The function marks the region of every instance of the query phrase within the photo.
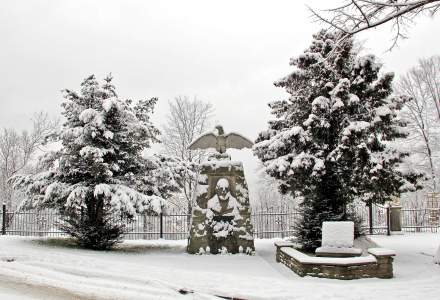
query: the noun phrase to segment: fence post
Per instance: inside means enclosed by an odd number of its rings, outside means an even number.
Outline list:
[[[389,237],[391,233],[390,228],[390,206],[388,205],[386,205],[386,220],[387,230],[387,234]]]
[[[369,234],[372,235],[373,233],[373,212],[372,205],[373,205],[371,201],[368,205],[369,217]]]
[[[163,215],[162,211],[159,215],[160,219],[160,231],[159,235],[160,239],[163,239]]]
[[[3,203],[2,208],[2,235],[6,235],[6,203]]]

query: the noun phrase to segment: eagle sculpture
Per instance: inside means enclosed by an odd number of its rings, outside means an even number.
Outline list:
[[[225,135],[222,125],[217,125],[216,127],[218,134],[210,133],[204,134],[199,137],[190,144],[188,148],[189,150],[204,149],[214,148],[220,153],[225,153],[227,148],[236,148],[234,149],[250,148],[253,146],[253,142],[239,134],[231,132]]]

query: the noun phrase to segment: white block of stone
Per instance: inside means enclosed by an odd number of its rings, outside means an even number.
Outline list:
[[[322,227],[322,247],[334,247],[343,248],[341,247],[349,248],[353,247],[354,235],[354,223],[351,221],[341,221],[337,222],[331,221],[326,221],[328,222],[323,222]]]

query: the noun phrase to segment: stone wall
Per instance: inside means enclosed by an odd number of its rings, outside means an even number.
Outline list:
[[[366,278],[393,278],[393,269],[392,265],[393,259],[392,255],[374,255],[377,262],[346,264],[343,265],[327,263],[323,264],[317,263],[303,263],[280,250],[286,246],[277,246],[276,257],[276,261],[282,263],[300,276],[309,276],[326,278],[346,280]]]

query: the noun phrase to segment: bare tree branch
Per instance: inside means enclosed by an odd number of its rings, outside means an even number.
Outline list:
[[[408,127],[412,141],[411,146],[411,152],[421,159],[417,161],[412,160],[412,164],[417,164],[416,167],[422,169],[432,177],[432,191],[437,191],[438,181],[440,173],[437,167],[438,163],[437,159],[440,153],[440,114],[439,105],[440,81],[440,56],[425,59],[421,59],[418,65],[402,76],[396,88],[399,93],[410,97],[410,100],[405,103],[404,116],[409,122]]]
[[[343,32],[346,38],[354,35],[360,32],[375,28],[389,22],[394,22],[394,35],[390,49],[394,48],[399,40],[406,38],[404,30],[415,18],[424,13],[428,13],[430,16],[434,16],[440,8],[440,0],[388,0],[384,1],[362,0],[349,0],[344,4],[337,7],[319,11],[308,7],[314,18],[318,21],[327,24],[331,28]]]
[[[41,146],[45,143],[48,136],[58,128],[59,121],[50,118],[47,113],[39,112],[34,115],[32,119],[32,130],[30,131],[25,130],[20,133],[13,129],[9,129],[3,128],[0,133],[0,194],[1,200],[5,202],[9,208],[13,205],[13,190],[11,186],[8,182],[9,178],[19,173],[26,172],[26,168],[28,168],[37,152],[42,150]]]
[[[174,101],[169,102],[169,112],[166,123],[163,127],[163,134],[162,141],[165,153],[178,158],[189,163],[189,165],[199,164],[202,160],[206,153],[205,151],[195,151],[187,149],[190,143],[207,130],[213,114],[213,108],[211,104],[201,101],[196,98],[190,99],[186,96],[175,97]],[[183,189],[187,210],[191,214],[194,189],[196,184],[194,174],[197,170],[189,170],[183,177]]]
[[[358,4],[357,2],[352,0],[352,4],[356,7],[361,14],[363,18],[363,19],[368,26],[370,26],[369,18],[366,15],[363,10]]]

